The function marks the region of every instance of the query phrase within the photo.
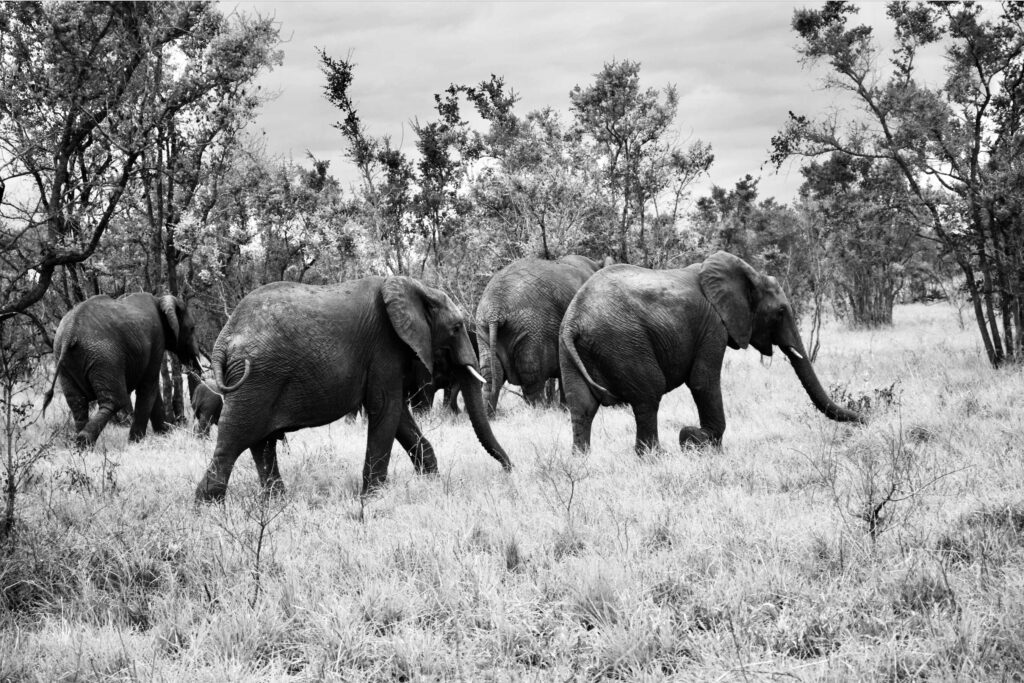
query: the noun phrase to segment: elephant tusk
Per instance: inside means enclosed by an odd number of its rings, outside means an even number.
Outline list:
[[[804,356],[799,353],[794,347],[789,347],[789,349],[790,353],[800,360],[804,360]]]
[[[487,384],[487,380],[471,365],[465,365],[470,374],[476,379],[483,384]]]

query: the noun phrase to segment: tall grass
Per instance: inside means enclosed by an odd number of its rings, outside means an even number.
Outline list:
[[[816,368],[824,382],[852,400],[869,399],[872,419],[867,427],[836,425],[816,412],[781,355],[769,364],[750,351],[727,353],[723,377],[728,426],[722,450],[679,450],[677,429],[697,419],[686,388],[664,397],[660,418],[663,452],[635,457],[632,412],[602,408],[594,424],[594,450],[586,457],[572,455],[568,416],[505,398],[494,428],[517,468],[509,477],[480,449],[466,419],[430,414],[420,423],[437,452],[440,474],[419,478],[397,445],[387,487],[366,502],[358,498],[366,423],[340,423],[291,435],[279,454],[288,495],[263,500],[249,456],[240,459],[224,506],[194,508],[191,496],[214,445],[182,430],[128,445],[126,428],[107,427],[93,452],[77,453],[65,442],[23,487],[17,544],[0,562],[0,680],[393,680],[716,679],[1012,679],[1024,671],[1024,465],[1019,445],[1024,383],[1019,369],[991,370],[970,329],[961,331],[947,306],[899,306],[894,329],[854,332],[828,327]],[[47,427],[58,433],[67,417],[54,410]]]

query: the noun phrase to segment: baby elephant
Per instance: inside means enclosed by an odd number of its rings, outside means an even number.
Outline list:
[[[205,437],[209,435],[210,426],[219,422],[223,403],[222,397],[216,390],[216,384],[214,380],[208,379],[196,386],[191,395],[191,404],[195,420],[194,429],[198,435]]]

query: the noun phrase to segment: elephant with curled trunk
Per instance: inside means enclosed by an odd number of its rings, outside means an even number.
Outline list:
[[[195,324],[185,304],[178,297],[136,293],[116,300],[104,295],[94,296],[72,308],[61,320],[54,339],[54,353],[56,360],[55,384],[58,377],[74,421],[77,442],[81,447],[93,444],[110,419],[121,410],[132,410],[131,391],[136,393],[129,439],[134,442],[145,436],[148,421],[156,432],[166,432],[164,407],[159,386],[160,372],[165,350],[175,353],[186,366],[198,372],[200,351],[195,336]],[[43,411],[53,398],[52,384],[44,399]],[[89,401],[97,401],[98,409],[90,420]]]
[[[759,273],[739,257],[719,250],[700,264],[673,270],[653,270],[627,265],[613,266],[592,277],[576,294],[566,313],[560,329],[561,378],[572,418],[574,448],[589,450],[592,421],[600,405],[627,403],[632,407],[636,423],[636,452],[658,446],[657,414],[662,395],[686,383],[698,409],[700,427],[684,427],[679,434],[680,444],[719,444],[726,427],[720,384],[721,368],[726,347],[741,349],[750,345],[767,357],[777,345],[790,361],[815,407],[835,421],[863,422],[861,415],[834,404],[822,387],[804,350],[790,303],[775,278]]]
[[[199,501],[223,499],[234,463],[243,450],[250,449],[263,486],[272,491],[283,491],[276,455],[276,441],[287,432],[326,424],[364,407],[369,426],[362,481],[363,493],[385,482],[392,446],[395,439],[409,454],[418,473],[433,473],[438,469],[433,449],[418,427],[407,403],[408,380],[421,364],[429,373],[439,358],[451,363],[466,401],[472,425],[483,448],[508,471],[511,463],[490,429],[484,407],[479,374],[463,317],[446,294],[406,277],[369,277],[334,285],[315,286],[286,282],[269,284],[252,291],[238,305],[216,341],[211,361],[218,389],[224,399],[213,458],[195,493]]]
[[[485,390],[489,414],[494,414],[501,388],[506,381],[522,387],[524,397],[528,404],[535,405],[543,400],[546,380],[559,377],[558,330],[565,310],[580,287],[610,260],[600,263],[580,255],[569,255],[554,261],[532,258],[521,259],[506,266],[493,276],[482,294],[476,313],[476,328],[480,350],[480,358],[487,384]]]

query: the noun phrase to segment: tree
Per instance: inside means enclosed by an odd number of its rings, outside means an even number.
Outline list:
[[[709,144],[697,142],[684,152],[669,142],[667,137],[677,113],[678,95],[674,86],[668,84],[661,93],[652,88],[641,89],[639,82],[640,63],[628,60],[611,61],[595,76],[595,83],[585,88],[576,85],[570,93],[571,108],[581,132],[593,140],[603,159],[607,190],[618,215],[617,236],[618,260],[629,263],[631,234],[635,228],[637,244],[645,265],[651,264],[647,235],[647,206],[670,186],[677,200],[686,186],[709,168],[713,160]]]
[[[85,298],[77,267],[94,255],[111,224],[155,128],[202,95],[201,89],[186,88],[165,93],[156,99],[147,76],[154,59],[171,43],[186,41],[210,12],[208,5],[192,3],[3,3],[0,20],[0,156],[4,159],[2,184],[7,187],[0,210],[0,319],[25,313],[45,295],[58,268],[63,267],[72,281],[76,299]]]
[[[413,231],[407,219],[414,189],[415,169],[408,157],[392,145],[388,137],[374,138],[369,135],[359,116],[349,91],[354,78],[354,65],[348,60],[333,59],[322,50],[317,50],[321,60],[321,70],[325,77],[324,95],[345,117],[334,125],[342,134],[348,145],[346,155],[358,168],[360,180],[356,207],[381,249],[378,256],[384,270],[396,274],[410,274],[410,267],[407,244]]]
[[[918,235],[920,220],[907,189],[904,177],[892,163],[865,157],[856,157],[835,153],[822,163],[813,162],[800,170],[806,179],[800,190],[803,209],[818,227],[817,239],[826,245],[832,281],[842,295],[838,308],[848,310],[855,326],[865,327],[891,325],[893,307],[897,296],[914,269],[916,259],[920,252]]]
[[[191,209],[206,175],[225,173],[224,160],[239,142],[239,134],[252,119],[265,98],[251,85],[261,71],[280,61],[278,32],[271,19],[238,16],[227,17],[211,10],[206,12],[186,42],[168,46],[153,56],[149,69],[149,106],[158,106],[166,93],[193,92],[187,103],[166,117],[160,118],[149,133],[150,139],[140,161],[141,211],[149,225],[150,257],[146,274],[147,290],[154,292],[163,285],[174,296],[186,294],[179,280],[179,266],[188,259],[178,234],[183,218]],[[185,420],[180,361],[172,356],[170,374],[165,374],[164,395],[169,417],[176,422]],[[189,387],[193,390],[199,378],[189,375]]]
[[[322,284],[365,274],[365,268],[357,262],[359,243],[369,243],[350,221],[352,209],[344,200],[339,182],[329,174],[329,163],[310,157],[311,168],[267,156],[261,148],[250,143],[236,149],[226,161],[227,173],[209,176],[197,192],[198,198],[181,223],[181,249],[189,254],[187,279],[193,292],[190,306],[201,327],[214,334],[224,324],[237,302],[251,290],[269,282],[284,280]],[[211,346],[216,334],[203,340]]]
[[[850,156],[888,160],[899,170],[933,233],[964,273],[986,354],[994,366],[1021,358],[1024,255],[1024,236],[1019,212],[1024,109],[1024,6],[1007,2],[1000,10],[973,3],[928,3],[890,2],[887,12],[895,27],[895,43],[888,73],[881,73],[870,27],[847,25],[857,8],[840,2],[828,2],[820,9],[795,11],[792,25],[801,40],[798,50],[805,64],[827,63],[830,69],[825,86],[848,94],[862,111],[860,120],[841,121],[837,115],[815,121],[791,112],[789,122],[773,140],[773,158],[777,164],[792,156],[815,156],[841,152]],[[930,45],[941,45],[946,59],[946,78],[940,85],[928,87],[921,78],[915,57]]]
[[[567,130],[554,110],[547,108],[527,114],[514,136],[505,138],[496,162],[482,170],[472,186],[472,198],[479,218],[493,238],[494,260],[503,264],[522,257],[535,255],[554,260],[569,253],[581,253],[597,257],[609,252],[614,246],[607,243],[606,236],[611,233],[611,209],[602,196],[598,161],[577,135]]]

